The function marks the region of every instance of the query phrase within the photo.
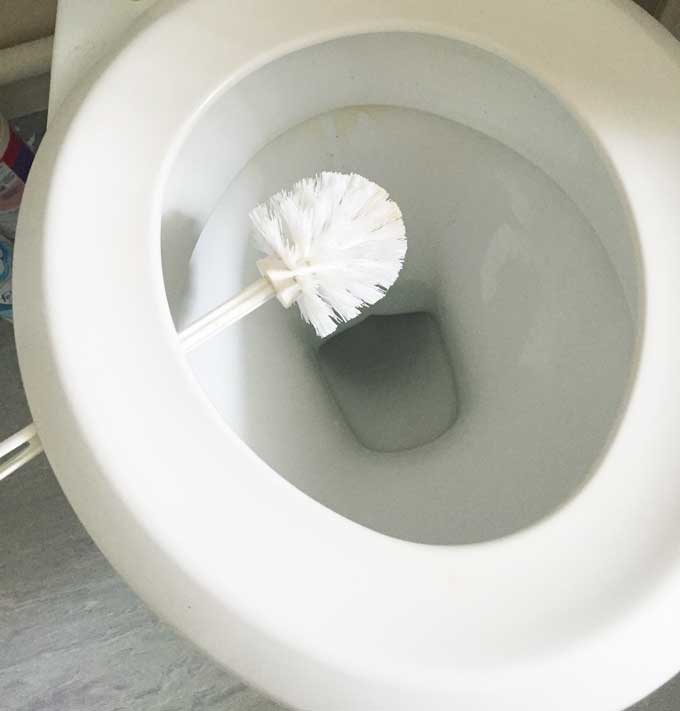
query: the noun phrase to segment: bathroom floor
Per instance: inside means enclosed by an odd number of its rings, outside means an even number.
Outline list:
[[[43,454],[0,485],[0,695],[2,711],[276,711],[282,709],[212,663],[158,619],[134,595],[106,561],[79,522],[60,489]],[[0,320],[0,440],[17,430],[31,420],[21,385],[11,324]],[[673,711],[680,708],[680,676],[634,708],[639,711]]]

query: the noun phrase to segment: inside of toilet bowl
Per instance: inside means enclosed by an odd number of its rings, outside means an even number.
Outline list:
[[[198,117],[178,154],[165,190],[162,230],[163,264],[168,301],[179,328],[233,295],[258,276],[248,230],[248,210],[284,186],[321,170],[355,171],[383,185],[403,209],[410,247],[402,274],[385,299],[323,344],[292,310],[272,302],[209,342],[189,358],[195,376],[229,426],[278,474],[326,506],[359,523],[395,537],[424,543],[461,544],[495,539],[532,525],[570,499],[594,472],[625,405],[635,358],[639,281],[634,232],[618,190],[601,155],[579,123],[547,89],[508,62],[468,44],[424,34],[384,33],[341,38],[294,52],[263,67],[220,94]]]

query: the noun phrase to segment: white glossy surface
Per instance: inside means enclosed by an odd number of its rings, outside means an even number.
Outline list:
[[[438,397],[452,398],[442,378],[404,362],[400,371],[362,373],[369,359],[329,390],[317,350],[319,342],[294,313],[284,314],[273,304],[225,332],[192,356],[191,363],[203,387],[230,427],[277,472],[328,507],[383,533],[423,543],[472,543],[513,533],[552,512],[588,478],[607,441],[628,388],[635,330],[621,284],[597,235],[573,202],[541,171],[508,148],[460,124],[412,109],[364,105],[330,111],[293,127],[265,145],[234,178],[206,223],[191,261],[182,322],[190,322],[254,279],[256,254],[248,239],[247,210],[279,186],[326,168],[355,169],[385,185],[406,214],[410,248],[402,274],[385,299],[367,312],[381,314],[432,313],[444,343],[418,355],[425,369],[442,347],[454,373],[458,404],[457,422],[429,423],[441,408]],[[368,36],[310,50],[279,67],[248,78],[241,89],[251,107],[276,87],[296,107],[305,101],[296,94],[322,95],[309,68],[300,82],[301,67],[332,67],[336,78],[346,71],[368,100],[384,82],[374,61],[371,87],[361,87],[357,69],[367,50],[388,68],[400,58],[409,65],[431,66],[434,56],[454,76],[470,66],[489,75],[499,62],[462,46],[416,35]],[[238,113],[237,101],[228,99],[211,109],[224,125]],[[535,85],[532,111],[537,118],[552,109]],[[599,193],[602,207],[613,202],[610,186],[592,180],[589,188]],[[597,159],[583,150],[578,164],[583,182]],[[547,120],[526,130],[529,139],[555,131]],[[184,163],[176,170],[186,185],[201,168]],[[382,410],[376,401],[380,388],[400,391]],[[566,118],[558,114],[569,148],[578,143]],[[504,110],[496,92],[487,98],[495,115]],[[388,98],[393,102],[410,100],[406,93]],[[339,101],[352,102],[351,88]],[[622,227],[611,240],[626,238]],[[357,416],[342,415],[349,405]],[[394,438],[406,430],[401,446]],[[265,120],[257,127],[266,135]],[[382,457],[375,450],[393,450]]]
[[[668,679],[677,668],[680,511],[677,432],[680,421],[679,342],[676,326],[680,220],[676,196],[658,188],[680,181],[680,56],[674,43],[631,5],[575,0],[568,4],[521,0],[486,3],[347,2],[333,6],[300,0],[294,13],[279,13],[280,3],[255,0],[235,13],[218,0],[196,0],[157,8],[157,17],[88,90],[85,86],[55,118],[30,180],[17,263],[17,328],[22,369],[33,414],[50,460],[67,494],[95,540],[136,590],[157,610],[218,660],[291,705],[314,709],[531,709],[620,709]],[[543,523],[509,538],[478,546],[430,547],[397,541],[362,528],[312,501],[264,465],[224,425],[197,387],[177,344],[163,289],[158,241],[164,169],[198,109],[219,88],[285,51],[339,35],[394,29],[437,32],[498,51],[543,80],[578,113],[600,145],[634,217],[645,274],[640,364],[633,392],[618,433],[594,477],[576,498]],[[128,111],[141,96],[154,113]],[[557,699],[552,692],[566,673],[570,682]],[[180,41],[196,53],[177,53]],[[130,172],[130,156],[144,156]],[[142,60],[163,55],[162,65]],[[530,703],[521,691],[534,689]]]
[[[95,3],[85,0],[59,0],[49,88],[49,107],[50,115],[56,112],[64,99],[88,74],[93,66],[104,59],[127,39],[131,24],[159,0],[99,0]]]

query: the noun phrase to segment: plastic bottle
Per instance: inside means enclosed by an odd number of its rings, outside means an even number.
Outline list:
[[[33,152],[11,128],[7,120],[0,114],[0,316],[12,321],[12,296],[11,281],[13,242],[16,230],[17,218],[26,180],[33,160]]]

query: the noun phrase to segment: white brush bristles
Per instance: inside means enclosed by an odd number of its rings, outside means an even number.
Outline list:
[[[268,256],[258,261],[260,272],[271,281],[282,304],[287,307],[296,302],[304,320],[312,325],[319,336],[325,337],[333,333],[339,323],[348,321],[357,316],[361,308],[376,303],[395,281],[402,267],[407,247],[404,225],[400,209],[384,189],[359,175],[324,172],[316,176],[299,181],[290,189],[279,192],[250,213],[255,243]]]

